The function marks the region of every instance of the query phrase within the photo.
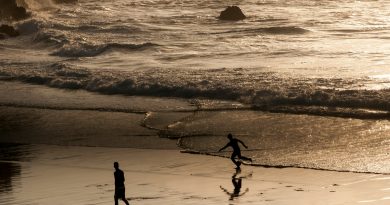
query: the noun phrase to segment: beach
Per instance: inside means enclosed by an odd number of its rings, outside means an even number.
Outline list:
[[[279,166],[242,165],[241,171],[237,172],[234,165],[229,159],[230,149],[216,154],[217,149],[201,154],[189,154],[199,152],[181,147],[186,141],[177,134],[170,134],[169,127],[177,129],[178,120],[187,119],[195,113],[195,108],[185,101],[170,99],[159,99],[157,105],[152,104],[153,112],[141,111],[151,109],[146,103],[136,104],[138,98],[123,96],[112,96],[117,104],[115,109],[108,109],[104,101],[93,101],[98,95],[82,91],[60,91],[42,86],[28,85],[15,82],[1,82],[1,95],[13,97],[2,98],[1,115],[3,119],[0,156],[1,176],[0,204],[65,204],[112,204],[114,191],[113,162],[118,161],[125,174],[126,195],[131,204],[285,204],[297,203],[302,204],[388,204],[390,180],[387,174],[376,174],[294,168],[276,168]],[[164,101],[182,111],[172,113],[171,108],[164,105]],[[22,98],[27,94],[31,100],[25,105]],[[213,117],[204,122],[214,121],[216,128],[221,126]],[[241,183],[241,187],[234,188],[233,180]],[[386,169],[386,161],[376,163]],[[214,117],[225,111],[212,111]],[[221,136],[220,147],[224,145],[225,136]],[[288,156],[273,156],[275,158],[292,159]],[[243,150],[244,154],[253,157],[252,152]],[[92,109],[82,109],[85,104]],[[70,98],[74,99],[71,105],[68,104]],[[139,105],[136,113],[132,108]],[[198,124],[194,122],[188,129]],[[205,127],[201,130],[212,129]]]
[[[113,204],[114,185],[113,168],[113,162],[118,161],[121,169],[125,172],[126,195],[131,204],[266,204],[278,205],[295,203],[300,204],[388,204],[390,179],[387,175],[338,172],[291,168],[279,169],[247,166],[243,165],[240,172],[233,178],[241,180],[241,189],[234,194],[234,187],[231,180],[236,171],[233,165],[229,159],[209,156],[180,153],[180,150],[136,149],[132,148],[75,147],[48,145],[12,145],[1,149],[2,156],[0,164],[7,169],[2,169],[3,173],[12,173],[9,179],[5,179],[2,173],[1,183],[10,179],[8,186],[2,186],[0,197],[2,204],[64,204]],[[4,153],[19,150],[22,156],[18,159],[6,159]],[[228,193],[222,190],[226,189]]]
[[[112,204],[114,191],[113,164],[117,160],[126,175],[127,196],[132,204],[254,204],[387,204],[389,199],[390,149],[390,43],[390,5],[389,1],[313,0],[231,0],[227,1],[127,0],[6,0],[0,4],[0,205],[81,204]],[[232,153],[252,158],[237,171],[230,159]],[[220,15],[229,7],[241,12],[240,19],[225,18]],[[233,139],[242,140],[242,144],[218,151]]]

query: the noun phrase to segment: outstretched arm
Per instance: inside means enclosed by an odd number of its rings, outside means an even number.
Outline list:
[[[242,196],[250,190],[247,188],[246,189],[242,194],[238,195],[241,196]]]
[[[244,142],[243,142],[240,140],[237,141],[239,142],[247,149],[249,147],[245,145]]]
[[[227,144],[219,150],[219,152],[225,149],[229,146],[229,143]]]
[[[221,186],[220,185],[221,190],[222,190],[227,194],[230,196],[231,194],[229,191]]]

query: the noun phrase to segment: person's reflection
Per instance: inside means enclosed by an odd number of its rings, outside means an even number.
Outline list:
[[[236,169],[236,172],[233,174],[232,179],[232,183],[234,187],[234,191],[232,192],[230,192],[226,189],[221,186],[220,187],[226,194],[230,196],[229,200],[234,200],[234,199],[239,197],[242,196],[250,190],[247,188],[246,187],[245,191],[240,194],[242,185],[242,179],[246,177],[237,177],[237,175],[241,173],[241,171],[240,169]]]

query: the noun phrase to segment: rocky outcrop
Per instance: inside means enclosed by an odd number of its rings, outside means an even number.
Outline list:
[[[219,19],[222,20],[236,21],[245,19],[246,17],[243,13],[241,9],[237,6],[228,6],[225,10],[220,13]]]
[[[20,35],[18,31],[11,26],[7,25],[4,25],[4,24],[0,26],[0,39],[2,39],[1,37],[5,38],[5,35],[12,37],[15,37]]]
[[[0,19],[5,20],[20,20],[29,17],[29,15],[24,7],[18,6],[16,2],[16,0],[0,0]]]

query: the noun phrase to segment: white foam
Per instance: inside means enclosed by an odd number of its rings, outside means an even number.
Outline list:
[[[321,115],[331,115],[351,117],[355,116],[364,118],[381,117],[386,117],[390,107],[388,100],[390,96],[390,90],[370,90],[352,89],[342,90],[321,88],[324,84],[335,86],[336,82],[341,87],[349,84],[348,79],[321,79],[321,86],[312,85],[313,79],[307,79],[307,83],[301,79],[286,78],[278,77],[273,73],[264,72],[247,74],[245,70],[205,70],[167,69],[135,70],[130,72],[99,70],[90,70],[62,63],[46,64],[21,64],[5,65],[0,68],[1,75],[6,78],[38,84],[42,84],[57,88],[72,89],[81,89],[96,92],[111,94],[124,94],[192,98],[204,98],[224,100],[237,100],[263,110],[296,113],[307,113]]]
[[[18,4],[22,5],[23,6],[28,8],[28,9],[36,11],[48,9],[52,9],[56,7],[52,0],[17,0]]]

